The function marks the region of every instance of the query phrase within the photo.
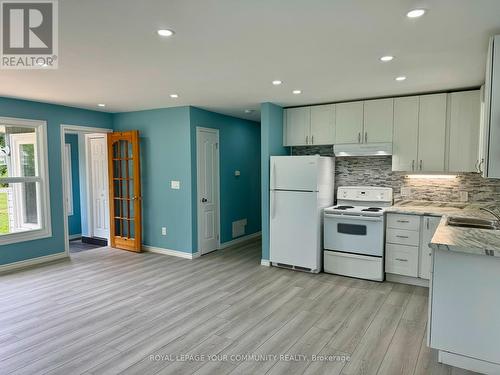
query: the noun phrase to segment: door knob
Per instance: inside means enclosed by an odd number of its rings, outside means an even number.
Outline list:
[[[201,201],[203,203],[205,203],[209,201],[205,198],[202,198]]]

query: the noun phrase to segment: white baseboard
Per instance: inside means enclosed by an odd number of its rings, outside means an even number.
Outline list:
[[[261,265],[264,266],[270,267],[271,265],[270,261],[269,260],[261,259]]]
[[[199,253],[197,252],[193,254],[194,253],[189,253],[176,250],[169,249],[151,246],[146,245],[142,245],[142,248],[144,251],[156,253],[164,255],[167,255],[179,257],[187,259],[193,259],[199,257]]]
[[[70,241],[72,240],[79,239],[83,236],[82,235],[80,232],[80,234],[76,234],[70,235],[68,237]]]
[[[261,231],[255,233],[240,237],[230,241],[225,242],[220,244],[219,249],[224,249],[241,243],[249,241],[256,238],[261,237]]]
[[[424,279],[411,277],[400,275],[386,273],[386,281],[399,283],[412,285],[424,287],[429,287],[429,281]]]
[[[0,273],[8,272],[14,270],[25,268],[44,263],[46,263],[65,258],[69,257],[66,252],[59,253],[30,259],[17,262],[11,263],[4,265],[0,265]]]

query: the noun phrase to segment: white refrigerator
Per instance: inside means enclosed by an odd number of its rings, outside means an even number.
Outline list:
[[[311,156],[271,156],[270,166],[270,260],[273,265],[316,273],[321,271],[322,265],[322,211],[333,204],[334,186],[334,159],[330,157],[322,157],[318,155]]]

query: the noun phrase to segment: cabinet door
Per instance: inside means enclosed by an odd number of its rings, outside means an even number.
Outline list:
[[[419,96],[396,98],[394,101],[394,122],[393,145],[392,171],[414,171],[417,167],[418,128],[419,108]]]
[[[446,114],[447,94],[435,94],[431,95],[425,95],[420,97],[419,119],[418,154],[418,170],[428,172],[445,172],[445,166],[446,120]]]
[[[286,109],[286,136],[284,146],[295,146],[306,145],[310,143],[310,107],[303,107],[299,108],[294,108]]]
[[[394,103],[393,97],[388,99],[372,100],[364,102],[364,143],[369,143],[392,142],[393,138]]]
[[[451,172],[477,172],[479,145],[480,121],[480,90],[456,92],[449,94],[450,117],[449,128],[449,143],[448,170]]]
[[[423,226],[420,243],[419,260],[419,277],[425,279],[429,280],[430,276],[431,260],[432,250],[429,245],[439,224],[441,220],[441,217],[424,216],[423,221]]]
[[[310,143],[316,145],[333,145],[335,142],[335,104],[327,105],[315,106],[311,107],[311,139]]]
[[[363,124],[363,102],[350,102],[348,103],[342,103],[336,104],[336,144],[362,143]]]

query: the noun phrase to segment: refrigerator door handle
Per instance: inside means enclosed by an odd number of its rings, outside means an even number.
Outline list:
[[[275,215],[275,208],[276,202],[275,204],[276,196],[276,191],[274,190],[272,190],[271,203],[271,219],[274,219]]]
[[[271,172],[272,176],[272,184],[271,189],[276,189],[276,163],[277,162],[273,161],[272,170]]]

